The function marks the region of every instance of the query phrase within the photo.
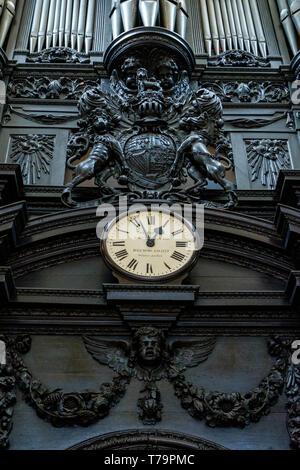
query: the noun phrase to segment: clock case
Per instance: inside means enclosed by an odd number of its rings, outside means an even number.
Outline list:
[[[100,252],[106,264],[118,281],[123,284],[152,284],[150,285],[159,284],[167,284],[180,285],[187,277],[191,271],[196,265],[200,255],[200,249],[196,249],[188,262],[181,268],[176,271],[176,272],[161,276],[150,277],[138,275],[133,273],[130,273],[122,269],[109,255],[106,244],[108,234],[111,227],[123,218],[144,211],[142,210],[134,210],[130,211],[126,211],[121,213],[107,224],[103,232],[100,242]],[[200,246],[200,238],[196,229],[192,223],[174,211],[161,208],[152,211],[164,213],[182,219],[182,222],[189,227],[194,234],[196,246]],[[145,207],[150,213],[152,208],[144,206]]]

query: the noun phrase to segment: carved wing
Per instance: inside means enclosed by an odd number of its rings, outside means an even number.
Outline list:
[[[172,362],[179,371],[183,371],[187,368],[194,367],[207,360],[209,356],[214,349],[216,342],[216,337],[205,337],[195,341],[175,341],[170,344],[170,348],[173,355]]]
[[[92,337],[83,337],[84,344],[87,350],[92,356],[93,358],[101,364],[107,365],[116,372],[120,373],[127,369],[128,356],[129,350],[129,344],[124,341],[109,341],[96,336]]]

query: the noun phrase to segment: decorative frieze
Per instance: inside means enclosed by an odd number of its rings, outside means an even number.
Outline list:
[[[73,64],[78,63],[83,64],[90,63],[90,60],[85,54],[79,53],[70,48],[66,47],[59,47],[57,48],[50,48],[42,52],[34,53],[27,58],[27,62],[38,63],[56,63],[67,64],[71,63]]]
[[[17,77],[10,82],[7,90],[9,99],[17,99],[15,98],[24,99],[28,98],[35,99],[42,99],[77,100],[88,87],[97,87],[100,81],[86,80],[82,78],[64,77],[51,78],[53,77],[21,76],[23,77]]]
[[[288,87],[282,82],[276,82],[264,81],[266,82],[250,81],[245,82],[239,81],[223,81],[219,80],[214,82],[206,82],[201,85],[210,90],[214,91],[223,102],[242,103],[289,103],[290,97]]]
[[[231,67],[270,67],[270,64],[267,59],[256,56],[249,52],[237,50],[233,50],[219,55],[215,60],[210,61],[209,65],[218,67],[222,66]]]

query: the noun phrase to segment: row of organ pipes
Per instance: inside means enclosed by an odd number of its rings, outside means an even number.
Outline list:
[[[128,31],[138,26],[138,11],[143,25],[144,26],[149,27],[156,26],[160,15],[160,26],[164,27],[171,31],[176,32],[185,39],[188,18],[187,9],[187,0],[112,0],[110,17],[111,19],[113,39],[119,36],[124,31]]]
[[[94,28],[94,23],[96,0],[36,0],[30,38],[30,53],[37,52],[53,47],[70,47],[80,52],[84,51],[88,54],[92,48]]]
[[[294,56],[298,52],[299,48],[300,26],[300,0],[277,0],[277,2],[280,14],[280,19],[287,38],[292,51]]]
[[[206,52],[210,55],[217,55],[228,50],[239,49],[251,52],[257,55],[267,56],[267,46],[257,2],[259,0],[188,0],[184,1],[176,0],[112,0],[111,18],[113,38],[119,36],[123,30],[127,31],[137,26],[137,16],[138,10],[144,26],[156,26],[160,11],[160,25],[185,37],[188,17],[187,12],[187,2],[192,1],[200,1],[202,24]]]
[[[251,52],[257,56],[267,57],[267,48],[265,36],[258,7],[258,0],[200,0],[205,46],[206,52],[211,56],[213,52],[216,55],[229,50],[237,49]]]
[[[209,55],[216,54],[235,49],[243,50],[266,57],[268,53],[264,31],[258,5],[259,0],[104,0],[111,3],[110,21],[111,20],[113,40],[123,32],[134,28],[141,24],[145,26],[151,26],[159,25],[177,33],[185,39],[186,34],[190,2],[199,2],[200,6],[205,49]],[[30,35],[30,53],[38,52],[51,47],[70,47],[78,51],[89,53],[92,48],[94,29],[96,2],[101,0],[36,0]],[[271,0],[277,3],[281,22],[291,49],[294,56],[299,51],[300,24],[300,0]],[[0,0],[0,48],[4,45],[6,39],[15,15],[19,0]]]

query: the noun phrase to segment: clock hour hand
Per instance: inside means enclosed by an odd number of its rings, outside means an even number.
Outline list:
[[[142,228],[146,237],[148,243],[149,240],[151,240],[149,234],[146,230],[140,218],[139,217],[139,221]]]
[[[155,236],[153,237],[148,239],[147,244],[148,247],[154,247],[155,245],[155,241],[158,235],[163,235],[164,231],[163,230],[163,226],[160,227],[155,229],[154,228]]]

